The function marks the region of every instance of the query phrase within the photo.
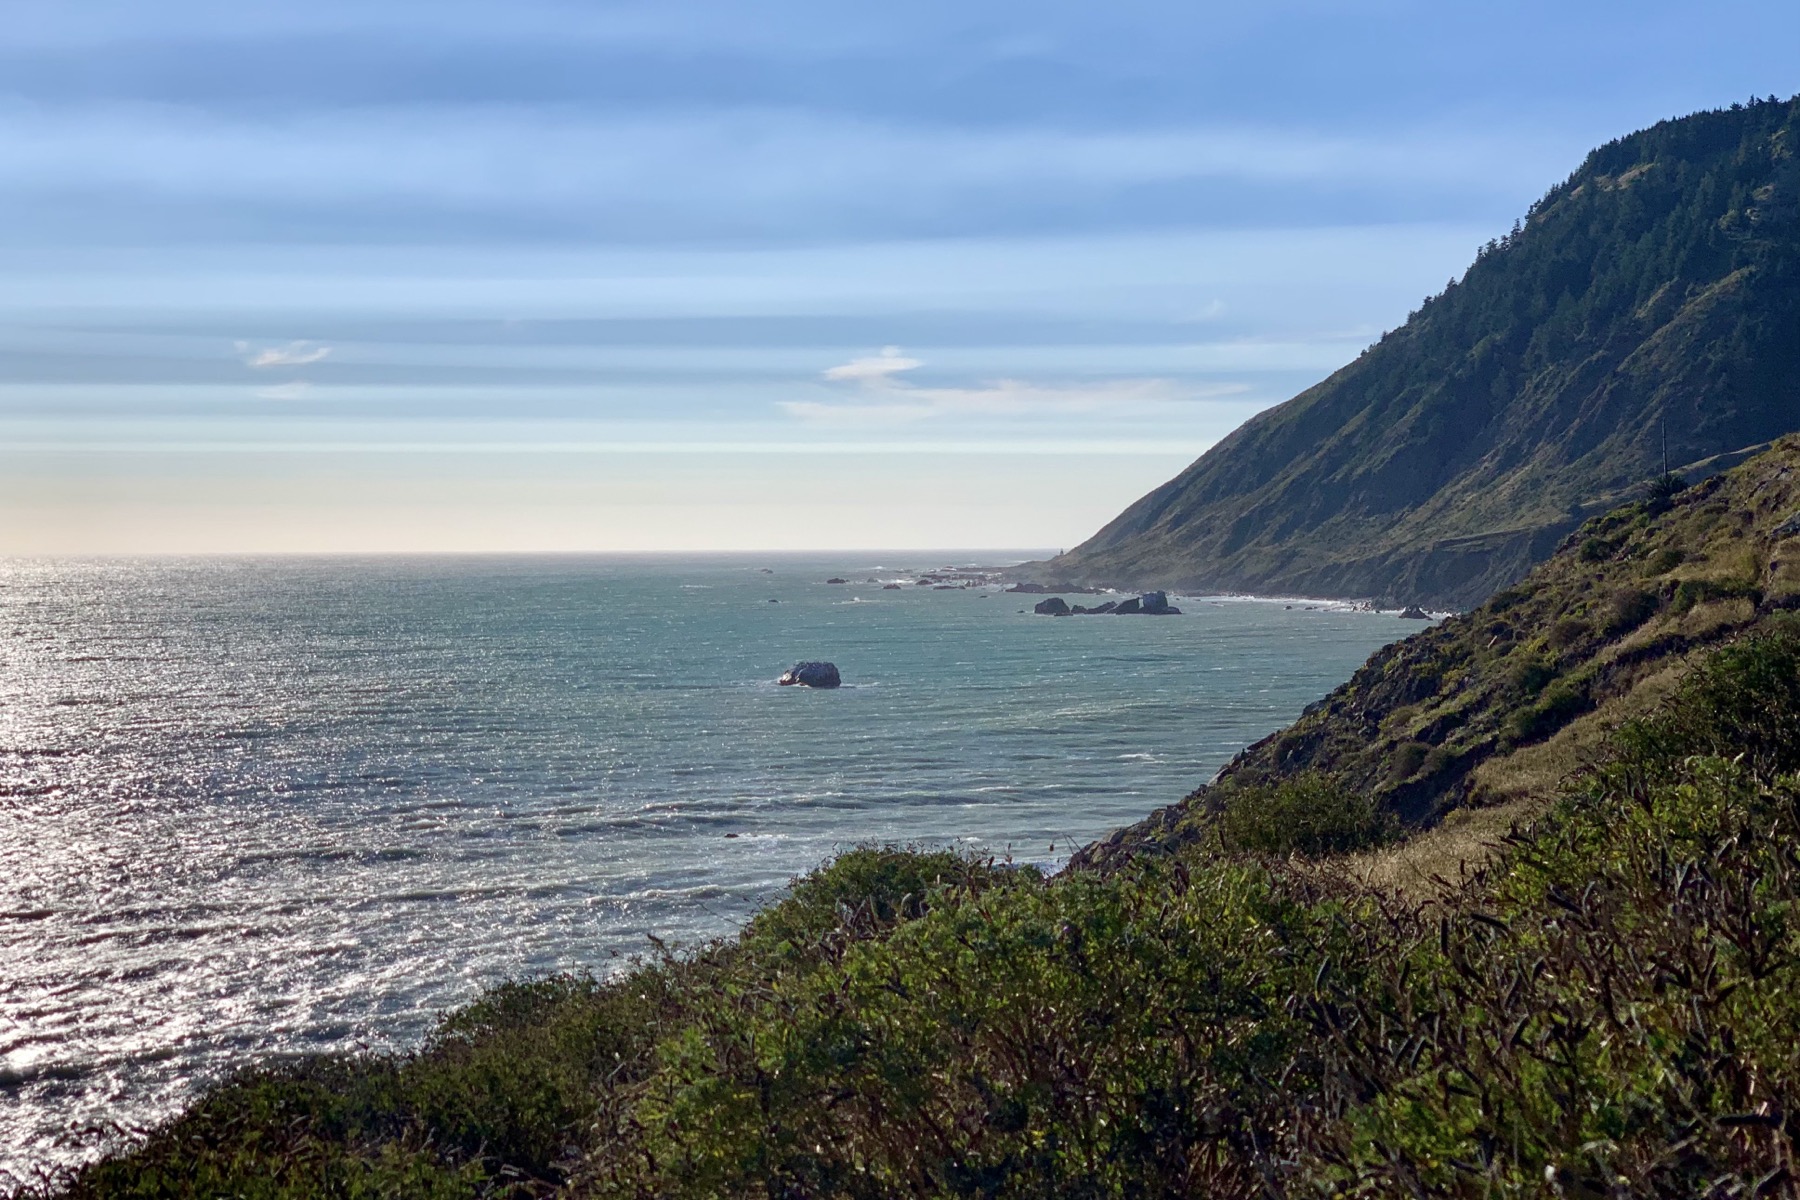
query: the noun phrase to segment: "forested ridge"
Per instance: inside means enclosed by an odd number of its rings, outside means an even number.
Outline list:
[[[1330,379],[1253,419],[1077,548],[1026,573],[1054,582],[1367,598],[1462,608],[1518,578],[1583,518],[1617,503],[1668,465],[1699,475],[1702,463],[1800,429],[1800,101],[1771,99],[1665,122],[1598,148],[1569,179],[1551,189],[1507,235],[1484,246],[1466,273]]]

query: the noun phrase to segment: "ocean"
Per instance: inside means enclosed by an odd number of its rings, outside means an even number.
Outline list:
[[[1182,617],[1037,617],[1034,596],[915,582],[950,559],[912,553],[733,557],[462,557],[7,560],[0,567],[0,1171],[25,1178],[173,1115],[198,1088],[243,1064],[312,1051],[407,1047],[444,1012],[504,978],[558,970],[608,971],[658,938],[685,945],[728,934],[797,874],[858,843],[946,845],[1055,867],[1074,848],[1179,797],[1345,678],[1376,648],[1417,628],[1390,615],[1319,602],[1180,597]],[[775,686],[777,675],[803,658],[835,661],[846,685],[832,692]],[[992,564],[1022,557],[997,553],[956,560]]]

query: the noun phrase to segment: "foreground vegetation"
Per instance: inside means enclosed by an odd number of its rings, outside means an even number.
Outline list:
[[[49,1188],[75,1197],[568,1196],[614,1197],[1749,1196],[1799,1193],[1789,1112],[1800,1095],[1800,627],[1781,557],[1800,553],[1797,444],[1703,488],[1664,492],[1593,524],[1518,592],[1403,645],[1301,723],[1283,754],[1274,739],[1197,799],[1061,876],[943,853],[862,848],[799,882],[733,940],[645,962],[609,981],[566,977],[507,985],[452,1016],[416,1054],[316,1059],[240,1076],[129,1152]],[[1368,885],[1356,854],[1424,838],[1447,805],[1484,803],[1476,775],[1541,754],[1587,722],[1569,767],[1474,871],[1419,893]],[[1422,808],[1400,786],[1464,733],[1489,748]],[[1383,768],[1353,731],[1372,727],[1392,760],[1435,720],[1443,739]],[[1464,653],[1393,714],[1410,665]],[[1574,671],[1585,681],[1580,705],[1550,700]],[[1648,600],[1618,601],[1623,577]]]

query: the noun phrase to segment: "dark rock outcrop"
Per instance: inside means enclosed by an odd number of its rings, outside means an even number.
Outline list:
[[[1168,604],[1166,592],[1157,591],[1119,601],[1110,601],[1091,607],[1078,606],[1070,607],[1061,596],[1052,597],[1036,604],[1033,610],[1036,614],[1057,616],[1070,615],[1180,615],[1181,609]]]
[[[838,668],[832,662],[816,661],[799,662],[776,681],[782,686],[798,685],[815,688],[836,688],[842,684]]]
[[[1399,615],[1400,619],[1419,620],[1425,620],[1429,619],[1429,614],[1416,606],[1407,606]]]
[[[1139,611],[1146,615],[1180,615],[1181,611],[1178,607],[1171,606],[1168,602],[1166,591],[1153,591],[1143,594],[1139,599]]]

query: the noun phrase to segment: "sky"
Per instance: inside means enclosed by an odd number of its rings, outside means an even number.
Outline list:
[[[1789,0],[1459,3],[1364,0],[853,5],[776,0],[215,3],[10,0],[0,77],[0,554],[1061,548],[1075,544],[1252,415],[1326,377],[1439,288],[1596,145],[1669,116],[1800,89],[1800,7]]]

